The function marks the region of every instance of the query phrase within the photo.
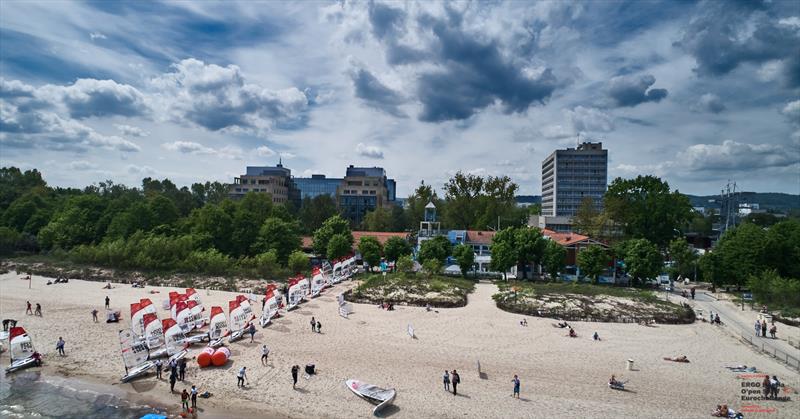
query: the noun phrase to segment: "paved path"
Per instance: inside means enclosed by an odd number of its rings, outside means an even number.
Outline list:
[[[756,337],[755,333],[754,324],[757,317],[757,312],[749,311],[742,312],[740,307],[728,301],[717,300],[713,297],[703,292],[697,292],[695,300],[685,299],[679,296],[671,295],[670,298],[688,302],[695,309],[702,309],[702,316],[708,321],[710,312],[719,313],[724,328],[737,337],[744,336],[751,337],[754,343],[760,346],[761,344],[771,352],[775,349],[800,360],[800,350],[789,345],[785,338],[787,333],[797,333],[797,329],[782,325],[778,322],[778,337],[783,336],[783,339],[776,339]]]

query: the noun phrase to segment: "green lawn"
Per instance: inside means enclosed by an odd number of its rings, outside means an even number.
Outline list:
[[[380,274],[368,274],[362,278],[362,283],[352,291],[350,296],[354,301],[361,302],[380,303],[385,301],[397,304],[403,304],[423,306],[428,303],[438,307],[445,307],[462,306],[466,304],[466,296],[474,290],[475,282],[467,279],[442,276],[410,275],[399,273],[391,273],[384,276]]]

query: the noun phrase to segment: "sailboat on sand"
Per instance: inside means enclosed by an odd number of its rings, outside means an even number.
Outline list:
[[[9,350],[11,361],[10,365],[5,369],[6,373],[12,372],[29,367],[41,365],[41,359],[39,355],[34,349],[32,341],[30,337],[22,327],[10,327],[9,334]]]
[[[146,344],[142,341],[137,339],[132,330],[120,330],[119,335],[122,356],[126,374],[121,378],[122,382],[127,382],[131,380],[144,375],[151,369],[155,367],[155,362],[149,360],[149,352]]]
[[[264,306],[263,307],[262,314],[259,321],[261,326],[266,327],[271,321],[275,317],[279,316],[279,310],[282,305],[282,297],[276,286],[273,284],[269,284],[266,289]]]

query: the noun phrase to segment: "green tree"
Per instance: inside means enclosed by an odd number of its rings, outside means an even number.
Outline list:
[[[489,176],[485,178],[475,175],[458,172],[444,186],[445,197],[444,218],[445,224],[452,228],[469,229],[484,229],[489,225],[495,225],[499,222],[506,225],[519,223],[515,197],[518,187],[508,176],[496,177]]]
[[[677,234],[678,228],[685,225],[692,217],[692,208],[688,198],[676,190],[671,192],[668,183],[654,176],[639,176],[634,179],[627,179],[617,178],[609,186],[604,198],[605,210],[613,220],[619,224],[627,238],[645,238],[663,249]]]
[[[387,260],[391,262],[396,262],[400,257],[412,254],[412,248],[408,241],[400,237],[392,236],[386,242],[384,246],[384,253]]]
[[[442,202],[441,202],[436,193],[430,185],[426,185],[423,180],[420,185],[417,187],[412,195],[408,197],[407,201],[409,209],[405,212],[406,218],[406,225],[413,228],[420,225],[418,224],[424,220],[425,210],[426,205],[432,202],[437,208],[441,209]]]
[[[330,260],[338,259],[348,254],[352,251],[352,235],[348,240],[348,236],[344,234],[334,234],[330,239],[327,246],[327,258]]]
[[[170,225],[175,223],[179,219],[180,215],[178,209],[172,200],[162,195],[154,195],[149,202],[149,209],[152,216],[152,226],[161,225]]]
[[[308,269],[309,263],[308,256],[300,250],[295,250],[289,255],[288,260],[288,266],[291,271],[296,274],[302,273]]]
[[[232,244],[231,253],[238,256],[245,256],[255,254],[260,230],[266,219],[273,215],[273,206],[271,195],[262,193],[249,192],[238,202],[237,202],[232,215],[232,229],[233,231],[231,239]]]
[[[396,263],[396,269],[405,274],[409,274],[413,272],[414,266],[414,262],[410,255],[406,255],[399,257]]]
[[[597,284],[599,280],[599,276],[608,268],[611,258],[608,252],[604,247],[597,245],[592,245],[578,253],[577,264],[583,274],[591,278],[593,283]]]
[[[464,244],[458,244],[453,250],[453,255],[455,259],[461,270],[462,276],[466,277],[469,271],[473,269],[473,267],[475,260],[474,250],[473,250],[472,246]]]
[[[387,209],[381,208],[376,208],[365,215],[363,222],[363,227],[368,231],[378,231],[383,232],[391,230],[392,220],[391,213]]]
[[[17,248],[19,243],[22,239],[22,235],[18,232],[8,227],[0,227],[0,256],[5,256],[13,254]]]
[[[39,230],[49,222],[54,212],[54,204],[53,199],[48,196],[47,190],[43,187],[39,186],[31,189],[12,202],[8,208],[4,212],[0,209],[0,214],[2,214],[2,224],[12,228],[19,232],[28,233],[34,235],[38,234]]]
[[[380,263],[382,248],[380,242],[374,237],[366,236],[361,238],[358,245],[358,249],[362,257],[362,260],[368,264],[371,269]]]
[[[663,266],[663,258],[657,246],[646,239],[632,239],[627,246],[624,260],[627,272],[634,278],[634,285],[641,284],[643,280],[655,278],[661,271]]]
[[[205,238],[207,246],[211,246],[224,253],[229,253],[232,248],[232,236],[230,227],[232,222],[231,216],[223,209],[221,205],[207,205],[203,207],[195,210],[191,214],[189,223],[192,227],[191,232]]]
[[[39,187],[45,188],[46,184],[39,171],[35,169],[22,172],[17,167],[4,167],[0,169],[0,212],[6,210],[11,204],[14,201],[30,190]]]
[[[672,269],[673,277],[683,276],[688,277],[694,273],[697,258],[694,251],[684,239],[680,238],[676,238],[669,244],[668,248],[669,256],[673,263]]]
[[[515,230],[514,235],[514,244],[516,249],[518,270],[523,273],[523,278],[527,278],[527,268],[532,263],[538,264],[541,262],[546,244],[546,240],[539,229],[535,227],[520,227]]]
[[[772,225],[766,233],[764,240],[764,263],[766,267],[777,270],[779,275],[783,277],[794,278],[800,278],[800,244],[800,221],[793,219],[792,220],[784,221]]]
[[[429,278],[442,273],[443,267],[442,262],[436,259],[428,259],[422,264],[422,268]]]
[[[88,244],[94,242],[99,242],[105,232],[98,231],[96,222],[100,219],[104,209],[104,202],[97,195],[81,195],[69,198],[63,208],[57,212],[48,224],[40,230],[38,238],[41,246],[46,249],[56,246],[67,249],[80,244]]]
[[[306,233],[312,233],[321,227],[325,221],[337,214],[337,208],[334,198],[326,194],[318,195],[313,198],[304,198],[302,202],[299,217]]]
[[[451,253],[451,244],[447,238],[443,236],[437,236],[431,239],[423,241],[420,245],[420,249],[418,255],[418,261],[424,264],[425,261],[433,259],[437,260],[443,264]]]
[[[492,257],[490,265],[491,269],[496,272],[502,272],[505,280],[507,280],[507,273],[511,267],[515,265],[517,260],[517,254],[513,247],[506,241],[493,242],[491,246]]]
[[[744,285],[750,276],[760,274],[765,268],[766,233],[762,228],[750,223],[745,223],[727,231],[719,240],[714,251],[720,259],[718,265],[721,269],[721,274],[726,280],[726,284],[739,286]]]
[[[407,230],[408,226],[407,224],[405,211],[402,206],[398,205],[393,205],[391,209],[391,226],[390,231],[397,232],[402,232]]]
[[[566,250],[564,247],[552,240],[546,240],[546,243],[542,262],[542,266],[547,274],[549,274],[550,278],[554,280],[558,278],[558,274],[565,267]]]
[[[594,201],[591,197],[585,197],[582,200],[572,220],[574,230],[579,233],[591,237],[598,237],[599,235],[598,220],[601,212],[596,207]]]
[[[354,240],[350,228],[349,222],[340,216],[336,215],[326,220],[321,227],[314,232],[313,239],[313,248],[316,253],[322,255],[327,255],[328,253],[327,247],[329,242],[334,235],[342,235],[348,241],[348,245],[351,249]]]
[[[258,247],[261,252],[265,252],[273,250],[276,253],[279,263],[286,265],[290,254],[299,248],[301,243],[300,237],[296,230],[294,224],[275,217],[270,217],[266,219],[259,232],[258,243]]]
[[[714,287],[723,285],[723,279],[721,272],[719,257],[714,252],[707,252],[700,257],[698,261],[698,267],[700,270],[701,278],[706,282],[711,283]]]

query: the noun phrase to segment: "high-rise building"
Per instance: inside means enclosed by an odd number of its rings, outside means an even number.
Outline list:
[[[248,166],[245,174],[235,178],[233,184],[229,185],[229,193],[232,198],[240,198],[249,192],[258,192],[271,194],[273,203],[285,204],[284,203],[296,200],[296,190],[292,182],[290,169],[284,168],[280,162],[276,167],[266,166]]]
[[[387,178],[385,169],[377,167],[355,167],[351,164],[347,169],[346,174],[337,191],[337,200],[340,213],[354,225],[360,224],[367,212],[390,205],[395,199],[395,180]]]
[[[575,216],[579,207],[585,198],[591,198],[598,211],[602,209],[602,200],[607,188],[607,173],[608,151],[602,148],[602,143],[583,142],[575,148],[554,151],[542,163],[542,208],[539,220],[539,227],[552,229],[556,231],[567,231],[571,229],[571,218]]]

